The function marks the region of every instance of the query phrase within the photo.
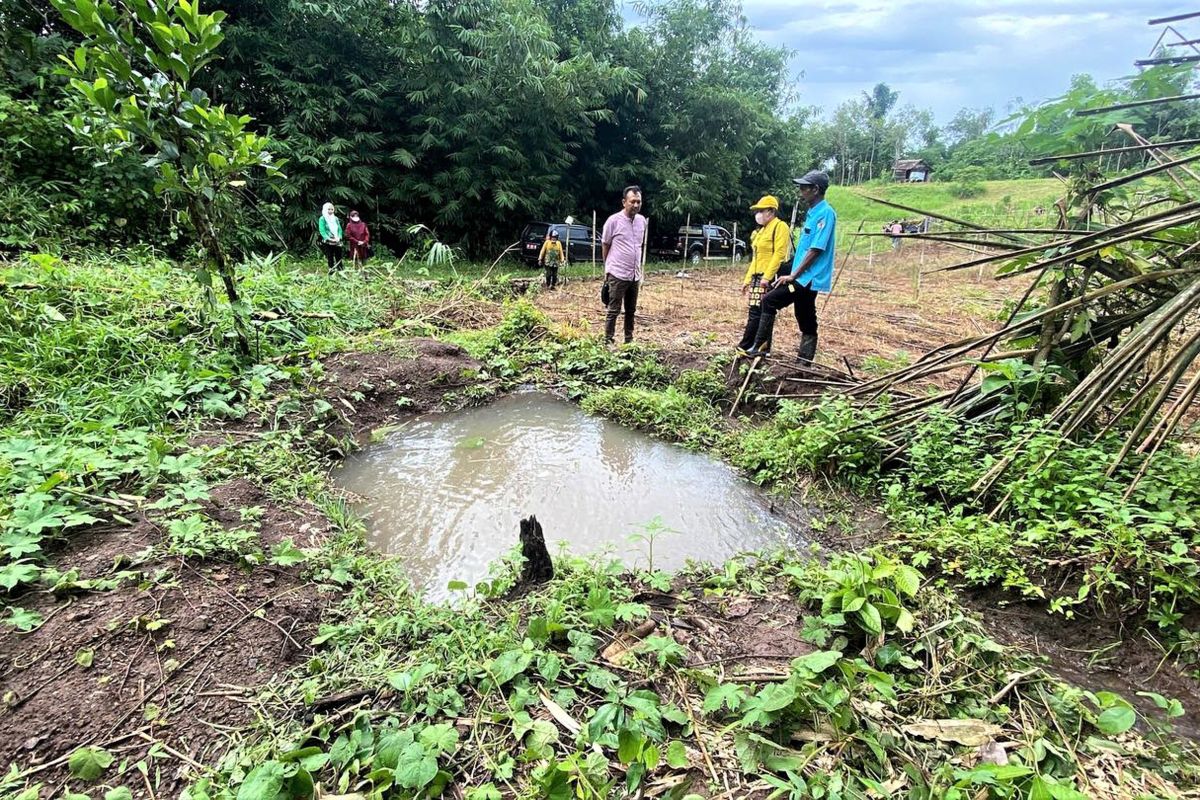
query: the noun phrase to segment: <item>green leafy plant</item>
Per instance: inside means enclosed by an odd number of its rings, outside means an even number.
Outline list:
[[[91,117],[78,116],[73,123],[76,133],[109,152],[139,147],[149,157],[146,163],[157,171],[156,191],[181,203],[223,286],[234,317],[238,346],[242,356],[251,354],[248,330],[249,308],[239,293],[237,273],[221,231],[236,205],[234,191],[260,172],[272,179],[279,175],[264,138],[247,129],[251,118],[230,113],[222,106],[217,106],[197,84],[198,75],[216,58],[226,12],[204,13],[188,0],[124,0],[91,2],[81,5],[65,0],[53,0],[57,12],[85,38],[72,57],[64,59],[72,88],[86,101]],[[206,287],[212,282],[208,268],[198,271],[197,278]]]

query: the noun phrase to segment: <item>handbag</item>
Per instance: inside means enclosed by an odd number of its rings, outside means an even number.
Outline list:
[[[606,307],[610,304],[611,298],[610,284],[606,278],[602,285],[600,292],[600,297],[602,304]]]

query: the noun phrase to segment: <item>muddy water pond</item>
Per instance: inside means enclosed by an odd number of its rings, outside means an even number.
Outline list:
[[[403,559],[414,585],[433,598],[446,597],[448,581],[461,580],[471,585],[487,576],[489,564],[515,546],[520,518],[534,514],[542,524],[552,554],[560,541],[571,554],[611,553],[628,566],[648,567],[652,548],[654,568],[673,570],[690,560],[718,563],[738,552],[796,546],[795,522],[775,513],[768,498],[723,463],[586,414],[577,407],[547,394],[530,392],[511,395],[485,407],[413,418],[383,439],[351,455],[333,474],[335,482],[362,498],[355,508],[367,521],[369,541],[377,549]]]

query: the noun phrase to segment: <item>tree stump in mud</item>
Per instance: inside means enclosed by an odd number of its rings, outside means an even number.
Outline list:
[[[533,584],[544,583],[553,578],[554,573],[551,558],[545,543],[542,526],[532,514],[528,519],[522,519],[520,523],[520,540],[522,554],[525,560],[521,578],[522,584]]]

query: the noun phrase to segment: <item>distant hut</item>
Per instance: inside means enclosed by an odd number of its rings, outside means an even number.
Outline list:
[[[894,162],[893,171],[893,177],[896,182],[924,182],[930,180],[931,168],[923,159],[900,159]]]

